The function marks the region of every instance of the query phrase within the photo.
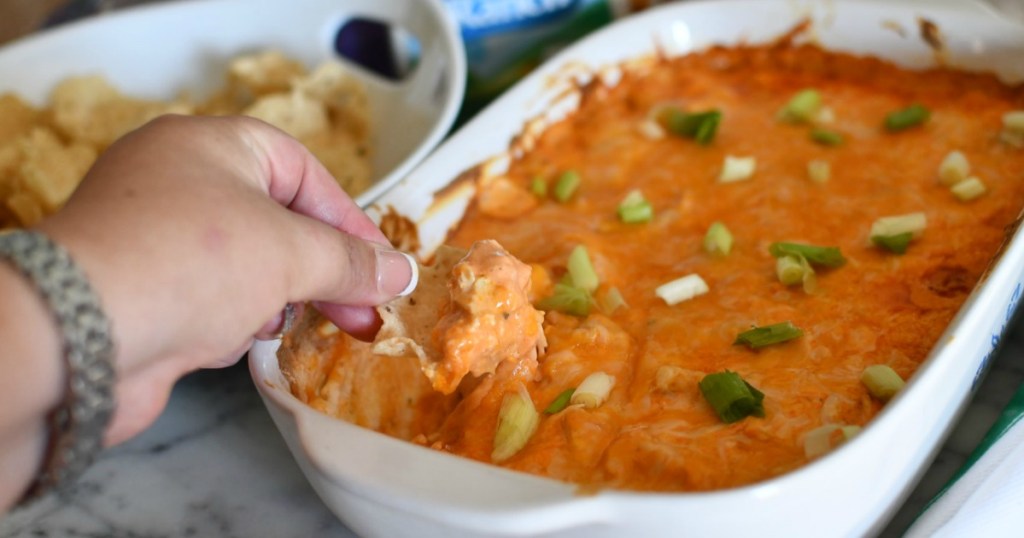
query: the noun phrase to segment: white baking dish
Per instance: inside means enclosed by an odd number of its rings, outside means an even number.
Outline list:
[[[45,104],[52,88],[64,78],[77,75],[102,74],[125,94],[146,98],[171,99],[185,90],[200,97],[221,87],[229,60],[241,54],[274,48],[312,67],[336,55],[332,46],[339,27],[355,17],[371,18],[402,27],[419,40],[422,59],[410,76],[395,84],[354,65],[352,70],[367,86],[371,109],[373,187],[356,199],[364,206],[391,187],[439,143],[452,124],[462,100],[466,73],[464,53],[458,30],[438,0],[299,0],[288,2],[273,0],[190,0],[140,7],[98,16],[29,37],[0,49],[0,93],[12,91],[37,105]]]
[[[879,531],[926,467],[970,395],[1019,298],[1024,267],[1024,241],[1017,234],[1007,246],[908,385],[861,434],[831,454],[789,474],[749,486],[710,493],[652,494],[606,491],[581,497],[570,485],[478,463],[392,439],[315,412],[292,397],[276,362],[274,342],[258,343],[250,353],[250,368],[263,398],[304,472],[325,503],[359,534],[382,536],[527,535],[554,534],[573,536],[859,536]],[[490,159],[483,172],[502,168],[510,139],[538,114],[558,115],[566,108],[550,104],[565,86],[551,83],[591,71],[579,66],[605,66],[650,54],[656,47],[675,55],[716,43],[756,42],[775,38],[806,16],[812,17],[822,44],[828,48],[877,55],[910,67],[932,66],[934,54],[917,36],[917,16],[926,16],[945,32],[951,64],[998,72],[1008,81],[1024,81],[1024,26],[1010,23],[970,2],[813,2],[740,0],[675,4],[622,21],[573,46],[510,91],[437,150],[370,211],[376,217],[388,205],[419,224],[424,254],[435,248],[461,214],[473,190],[471,181],[446,191],[443,204],[434,204],[434,194],[467,169]],[[892,22],[907,28],[907,38],[892,31]]]

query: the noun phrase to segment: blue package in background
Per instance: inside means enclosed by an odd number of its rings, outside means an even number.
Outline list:
[[[460,115],[460,122],[468,119],[494,98],[556,52],[594,30],[629,12],[632,3],[628,0],[443,0],[450,12],[460,24],[467,54],[468,76],[465,99]]]

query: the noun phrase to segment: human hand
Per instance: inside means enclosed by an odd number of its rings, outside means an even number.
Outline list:
[[[391,249],[381,232],[338,186],[325,169],[299,143],[266,124],[247,118],[164,117],[148,124],[110,147],[99,159],[65,207],[39,227],[68,250],[88,276],[113,324],[118,378],[116,393],[118,406],[107,436],[109,444],[121,441],[146,428],[163,409],[174,382],[193,369],[229,365],[244,353],[256,335],[266,336],[279,328],[283,306],[313,300],[322,313],[344,330],[364,338],[376,331],[373,307],[408,288],[414,268],[402,254]]]

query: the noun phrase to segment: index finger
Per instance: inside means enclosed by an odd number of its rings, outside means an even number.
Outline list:
[[[265,188],[270,197],[291,210],[323,222],[337,229],[369,241],[390,246],[387,239],[377,226],[345,192],[321,163],[299,142],[278,129],[261,121],[249,118],[240,118],[240,126],[254,146],[264,171]]]

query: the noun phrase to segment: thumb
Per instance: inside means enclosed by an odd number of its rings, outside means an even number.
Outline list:
[[[411,256],[385,245],[367,240],[339,230],[319,221],[293,213],[292,218],[299,227],[294,237],[299,238],[289,280],[294,286],[288,293],[290,302],[313,301],[325,306],[365,307],[379,305],[396,297],[409,294],[415,289],[418,279],[418,266]],[[349,312],[365,321],[367,316],[360,316],[349,309],[320,308],[322,311]]]

